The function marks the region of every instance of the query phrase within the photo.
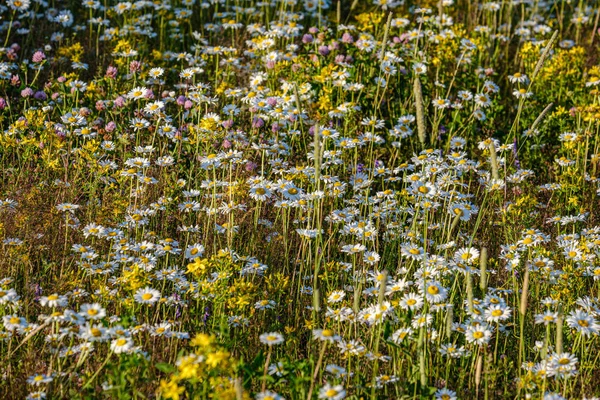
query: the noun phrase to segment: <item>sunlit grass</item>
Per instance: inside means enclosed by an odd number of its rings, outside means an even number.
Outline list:
[[[459,398],[592,398],[599,395],[600,229],[598,218],[599,117],[598,5],[584,2],[425,2],[409,5],[399,1],[223,0],[54,2],[10,0],[0,5],[0,148],[0,373],[2,398],[322,399]]]

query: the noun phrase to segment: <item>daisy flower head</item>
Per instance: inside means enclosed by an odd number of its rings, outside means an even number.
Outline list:
[[[110,349],[116,354],[125,353],[130,353],[133,348],[133,341],[131,338],[127,337],[119,337],[121,338],[114,339],[111,343]]]
[[[511,83],[526,83],[528,82],[528,78],[526,74],[523,74],[519,72],[514,73],[516,74],[510,75],[509,74],[508,78]]]
[[[19,203],[14,200],[6,198],[5,200],[0,199],[0,211],[4,210],[5,209],[13,211],[15,210],[18,204]]]
[[[303,193],[301,189],[290,183],[291,184],[288,184],[282,189],[280,191],[283,197],[287,200],[293,201],[296,200],[300,199]]]
[[[492,323],[497,323],[509,319],[511,315],[511,311],[510,307],[503,305],[493,305],[484,311],[484,316],[487,322]]]
[[[470,101],[473,97],[473,96],[472,92],[466,90],[462,90],[458,92],[457,97],[460,101]]]
[[[411,326],[415,329],[430,326],[433,320],[433,316],[431,314],[427,313],[425,314],[421,313],[414,316],[411,322]]]
[[[393,375],[387,375],[383,375],[377,376],[376,381],[376,387],[381,388],[385,385],[393,383],[398,381],[399,379],[397,376]]]
[[[264,201],[268,199],[271,195],[271,191],[263,184],[258,184],[251,187],[249,195],[252,198],[256,201]]]
[[[593,316],[584,311],[580,310],[573,310],[569,315],[566,320],[568,326],[574,329],[585,337],[597,334],[600,327],[596,321]]]
[[[435,400],[457,400],[457,396],[455,392],[446,388],[442,388],[437,390],[434,395],[435,396]]]
[[[160,112],[165,106],[164,102],[160,101],[153,101],[155,102],[148,103],[144,109],[145,112],[150,115],[156,114]]]
[[[529,98],[529,97],[533,96],[533,93],[529,91],[528,92],[525,88],[521,88],[513,91],[513,93],[512,93],[516,98],[521,99]]]
[[[447,289],[438,282],[434,281],[427,281],[425,285],[422,288],[425,296],[429,302],[435,303],[439,303],[445,300],[447,296]]]
[[[455,258],[457,262],[469,264],[474,264],[479,258],[480,254],[478,250],[472,247],[462,248],[458,250],[455,254]]]
[[[413,260],[420,260],[422,259],[425,252],[423,248],[419,246],[409,243],[401,245],[401,255],[405,257],[409,258]]]
[[[322,341],[332,342],[336,342],[340,340],[341,338],[339,335],[335,334],[333,330],[329,329],[317,329],[313,330],[313,337],[314,339],[318,339]]]
[[[20,297],[14,289],[8,289],[8,290],[0,288],[0,305],[2,305],[10,303],[14,303],[19,300]]]
[[[346,369],[342,367],[335,364],[328,364],[325,369],[325,371],[330,373],[338,377],[346,376]]]
[[[461,47],[466,50],[475,50],[477,47],[473,42],[465,38],[464,37],[461,41]]]
[[[143,304],[153,304],[158,301],[161,297],[161,293],[157,290],[150,287],[146,287],[138,289],[134,296],[134,298],[138,303]]]
[[[138,100],[139,99],[145,98],[148,93],[148,89],[144,87],[135,87],[127,93],[126,97],[130,99]]]
[[[256,400],[285,400],[285,398],[278,394],[278,393],[270,391],[262,391],[264,392],[257,393],[255,397]]]
[[[269,333],[265,333],[260,335],[259,338],[261,342],[261,343],[265,344],[269,346],[277,345],[283,343],[285,339],[284,339],[283,335],[277,332],[273,332]]]
[[[453,358],[459,358],[463,356],[466,352],[464,348],[464,346],[458,347],[457,348],[455,344],[442,344],[439,349],[440,354]]]
[[[27,383],[34,386],[38,386],[42,384],[50,383],[53,379],[52,375],[38,374],[36,375],[31,376],[27,379]]]
[[[42,391],[36,391],[28,394],[28,395],[26,398],[26,400],[39,400],[46,399],[46,392]]]
[[[564,132],[560,134],[559,139],[562,142],[576,142],[579,137],[577,133],[571,132]]]
[[[385,126],[385,121],[383,120],[379,120],[374,117],[369,117],[361,120],[361,125],[366,126],[370,128],[381,129]]]
[[[393,333],[391,337],[390,336],[391,341],[398,345],[403,342],[406,338],[409,338],[412,334],[414,332],[412,328],[400,328]]]
[[[476,344],[481,345],[487,344],[491,338],[492,334],[491,328],[484,324],[480,324],[476,326],[468,326],[466,333],[466,338],[467,342]]]
[[[544,312],[545,313],[535,315],[535,324],[541,324],[548,325],[548,324],[556,322],[558,318],[558,313],[548,310]]]
[[[450,101],[447,99],[439,98],[435,98],[437,99],[432,100],[432,104],[434,108],[441,109],[445,109],[450,107]]]
[[[474,96],[475,103],[480,107],[483,108],[487,107],[491,105],[491,100],[488,94],[484,93],[479,93]]]
[[[365,353],[366,349],[365,348],[361,343],[356,340],[352,340],[347,342],[340,340],[337,345],[340,350],[341,350],[342,354],[360,355]]]
[[[30,0],[8,0],[6,4],[7,4],[9,8],[15,11],[22,12],[26,11],[30,6]]]
[[[486,116],[485,112],[482,109],[478,108],[473,111],[473,117],[479,121],[485,121],[487,117]]]
[[[153,68],[148,72],[149,76],[153,78],[157,78],[163,75],[164,73],[164,69],[162,68],[156,67],[158,68]]]
[[[4,328],[8,331],[14,331],[18,329],[20,329],[27,326],[28,325],[27,321],[24,317],[20,317],[16,315],[7,315],[2,317],[3,321]]]
[[[345,292],[341,290],[340,290],[332,292],[327,298],[328,303],[335,303],[339,302],[343,300],[345,296]]]
[[[196,244],[189,246],[186,251],[185,254],[186,259],[191,260],[200,257],[204,254],[205,249],[203,245],[199,244]]]
[[[370,251],[368,251],[363,254],[363,260],[366,264],[373,265],[377,263],[380,259],[380,255],[378,253]]]
[[[86,318],[90,320],[98,320],[104,318],[106,315],[106,311],[100,304],[96,303],[91,304],[87,303],[81,306],[80,310],[80,314]]]
[[[228,317],[228,324],[232,327],[248,326],[249,322],[250,322],[249,319],[238,315],[236,315]]]
[[[407,310],[409,309],[414,311],[419,310],[423,306],[424,302],[423,296],[421,296],[415,293],[408,293],[403,296],[400,302],[400,308]]]
[[[318,399],[336,400],[340,400],[345,397],[346,393],[342,385],[338,385],[334,386],[328,383],[326,383],[319,391]]]
[[[458,217],[463,221],[469,221],[470,218],[472,213],[470,209],[469,209],[463,204],[459,203],[455,203],[450,205],[448,211],[449,213]]]
[[[54,308],[55,307],[64,307],[68,304],[68,300],[67,296],[61,295],[59,295],[55,293],[55,294],[40,297],[39,301],[42,306],[46,306]]]
[[[83,233],[86,238],[90,236],[102,237],[105,231],[105,227],[96,224],[90,223],[83,228]]]
[[[560,378],[565,378],[573,376],[577,373],[577,367],[578,361],[577,357],[569,353],[555,353],[550,357],[548,371],[548,376],[556,376]]]
[[[450,147],[453,149],[458,149],[462,148],[466,145],[466,141],[464,138],[454,136],[456,137],[452,137],[450,141]]]
[[[421,63],[416,63],[414,64],[413,64],[412,68],[415,73],[415,74],[419,75],[424,74],[427,72],[427,68],[425,64]]]
[[[56,206],[57,211],[66,212],[74,213],[80,206],[75,204],[67,203],[61,203]]]

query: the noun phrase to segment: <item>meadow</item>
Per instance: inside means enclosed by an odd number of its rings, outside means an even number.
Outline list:
[[[0,399],[304,399],[595,399],[600,397],[600,139],[600,2],[578,0],[266,0],[2,0],[0,12]]]

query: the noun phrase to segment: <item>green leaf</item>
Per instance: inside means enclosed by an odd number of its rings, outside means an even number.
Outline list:
[[[160,371],[168,374],[174,372],[177,370],[176,367],[173,366],[167,363],[158,363],[154,366]]]

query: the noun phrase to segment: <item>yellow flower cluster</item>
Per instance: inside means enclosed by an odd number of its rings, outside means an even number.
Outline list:
[[[236,392],[240,392],[241,386],[236,389],[235,369],[236,363],[229,352],[225,351],[217,344],[214,336],[200,333],[190,341],[190,345],[194,347],[194,352],[180,356],[176,363],[177,367],[167,379],[161,380],[158,394],[161,398],[177,400],[184,396],[193,398],[236,399]]]

